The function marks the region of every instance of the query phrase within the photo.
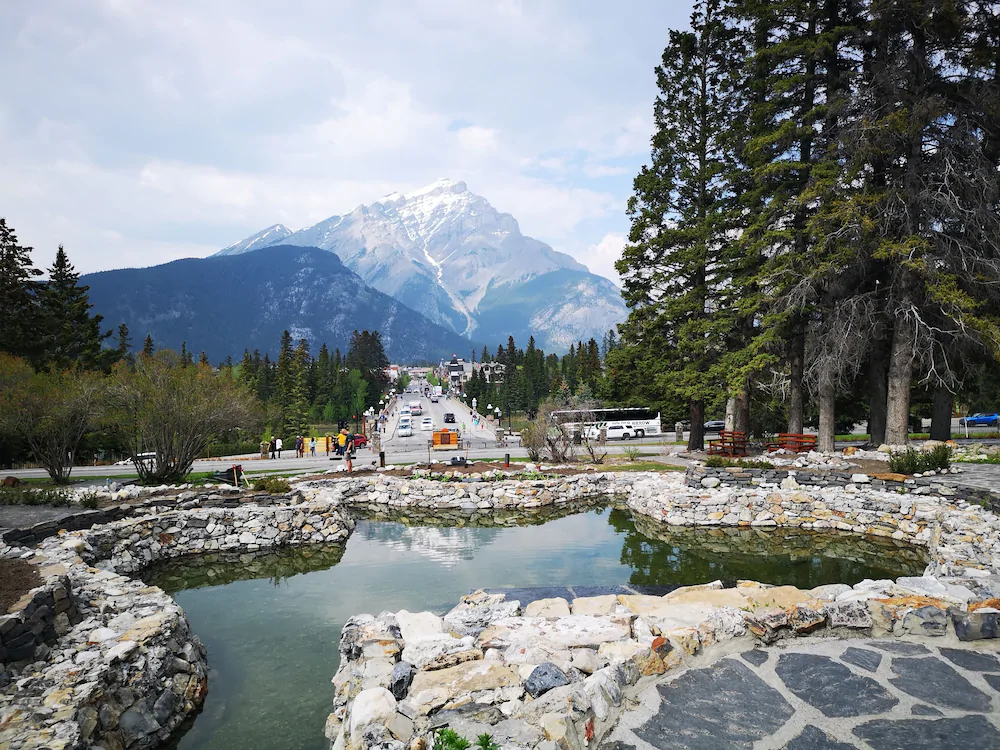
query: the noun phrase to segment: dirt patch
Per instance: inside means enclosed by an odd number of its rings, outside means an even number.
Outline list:
[[[12,605],[31,589],[41,585],[42,580],[35,566],[23,560],[17,559],[0,559],[0,613],[6,614]]]
[[[888,461],[880,461],[872,459],[858,459],[848,458],[851,464],[858,467],[861,473],[865,473],[870,475],[879,474],[885,474],[890,471]]]

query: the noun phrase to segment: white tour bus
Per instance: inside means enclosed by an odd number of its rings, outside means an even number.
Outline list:
[[[588,438],[593,439],[598,435],[602,427],[606,427],[608,439],[630,439],[661,435],[660,413],[652,409],[639,407],[624,407],[622,408],[598,408],[586,410],[561,410],[552,412],[551,418],[556,423],[564,426],[575,434],[586,434]]]

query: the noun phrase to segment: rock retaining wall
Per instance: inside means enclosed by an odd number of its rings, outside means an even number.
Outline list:
[[[379,475],[336,483],[312,482],[305,489],[306,495],[354,506],[475,513],[612,499],[657,525],[717,527],[835,529],[894,539],[925,547],[931,560],[923,576],[822,587],[809,591],[751,583],[722,591],[720,583],[689,587],[661,597],[613,596],[534,602],[523,609],[497,595],[480,593],[467,598],[442,619],[428,612],[357,616],[344,627],[341,643],[342,662],[334,681],[336,699],[325,730],[335,749],[428,747],[434,728],[448,725],[470,738],[487,730],[505,747],[585,749],[598,746],[640,684],[686,664],[710,647],[751,637],[767,642],[820,631],[829,634],[951,638],[968,641],[1000,637],[1000,520],[990,510],[929,486],[926,492],[902,492],[860,481],[809,487],[751,482],[741,487],[699,480],[696,487],[674,474],[623,474],[605,473],[516,482],[408,481]]]
[[[708,652],[751,648],[754,641],[764,643],[813,634],[913,639],[934,638],[968,641],[997,637],[999,577],[970,581],[922,577],[821,586],[808,591],[749,582],[725,590],[719,582],[680,588],[664,596],[612,595],[537,600],[523,607],[499,594],[477,593],[466,597],[443,618],[427,612],[354,616],[344,627],[340,642],[341,664],[335,677],[334,711],[328,717],[325,732],[336,750],[370,749],[391,750],[431,746],[435,729],[446,725],[470,740],[487,731],[502,747],[581,750],[598,747],[635,695],[666,672],[689,666]]]
[[[918,495],[937,495],[982,505],[995,512],[1000,511],[1000,488],[996,491],[984,490],[944,481],[936,477],[905,478],[901,475],[886,474],[871,476],[861,473],[826,471],[763,469],[739,467],[710,467],[696,465],[688,468],[685,475],[687,486],[695,488],[711,488],[722,486],[743,488],[764,487],[795,489],[802,487],[832,487],[865,486],[880,490]]]
[[[29,592],[4,615],[0,617],[0,685],[6,684],[10,678],[5,665],[15,668],[26,665],[35,658],[36,654],[45,654],[61,635],[65,634],[79,619],[69,579],[65,567],[59,565],[39,566],[39,573],[43,584]]]
[[[677,474],[605,472],[536,480],[487,482],[410,480],[377,474],[346,480],[317,480],[300,485],[305,495],[322,502],[371,509],[417,508],[432,511],[463,511],[470,513],[518,508],[533,509],[586,502],[613,502],[625,504],[634,513],[670,526],[783,527],[819,530],[832,529],[892,538],[927,548],[930,560],[927,573],[938,575],[976,575],[1000,568],[1000,518],[989,510],[947,494],[903,494],[864,483],[790,489],[767,485],[690,487],[685,477]]]
[[[67,582],[66,595],[77,600],[77,618],[51,646],[35,647],[28,663],[10,664],[10,683],[0,693],[0,747],[13,749],[102,747],[111,750],[155,747],[165,741],[178,726],[201,707],[207,687],[207,668],[204,650],[177,604],[159,588],[149,586],[129,576],[156,561],[212,550],[251,550],[298,544],[346,541],[354,523],[340,510],[328,504],[308,503],[288,506],[242,506],[238,508],[171,510],[122,520],[45,539],[33,552],[8,548],[7,554],[28,555]]]

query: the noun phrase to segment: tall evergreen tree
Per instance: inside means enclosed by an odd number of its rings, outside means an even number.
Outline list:
[[[92,370],[100,364],[102,342],[113,334],[110,330],[102,333],[101,329],[102,315],[90,315],[91,305],[87,294],[89,287],[79,285],[79,275],[69,261],[64,248],[59,245],[54,263],[49,270],[49,281],[38,290],[39,310],[42,322],[42,338],[43,354],[40,363],[61,371],[77,366]]]
[[[151,335],[148,333],[144,340],[142,351],[143,356],[153,356],[154,352],[154,344]]]
[[[35,279],[42,273],[33,267],[30,255],[32,248],[20,246],[13,228],[8,226],[4,218],[0,218],[0,322],[0,350],[35,361],[40,357],[38,322],[38,307],[34,296],[39,284]]]
[[[730,283],[724,261],[730,249],[734,195],[725,177],[735,160],[730,132],[740,107],[739,84],[745,56],[739,31],[723,22],[732,5],[726,0],[699,0],[691,17],[691,31],[672,31],[657,74],[659,93],[655,104],[652,164],[640,170],[628,209],[631,220],[630,239],[617,266],[624,283],[623,297],[633,310],[620,331],[631,350],[617,358],[617,376],[628,379],[639,377],[637,370],[654,379],[660,402],[679,398],[688,403],[691,426],[689,450],[702,448],[705,405],[724,387],[724,376],[717,367],[734,320],[720,298]]]

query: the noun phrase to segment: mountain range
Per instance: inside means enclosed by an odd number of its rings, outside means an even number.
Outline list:
[[[221,250],[215,257],[239,256],[266,247],[286,245],[313,247],[332,252],[367,284],[422,314],[426,318],[466,338],[494,344],[503,343],[511,334],[520,345],[533,335],[539,346],[551,351],[565,351],[574,341],[600,337],[628,315],[618,288],[609,279],[590,273],[585,265],[537,240],[522,235],[515,217],[497,211],[486,199],[471,192],[463,182],[442,180],[407,194],[396,193],[293,233],[278,223]]]
[[[183,341],[195,355],[203,349],[214,363],[229,356],[239,360],[245,348],[276,354],[283,330],[288,329],[294,340],[307,337],[315,352],[322,343],[346,353],[353,330],[378,329],[390,359],[405,362],[433,361],[453,354],[466,355],[475,344],[458,334],[430,320],[370,286],[342,264],[337,255],[317,248],[285,245],[253,249],[240,255],[181,260],[144,269],[123,269],[83,275],[80,282],[89,286],[89,299],[108,324],[127,323],[137,349],[148,332],[157,347],[179,350]]]

